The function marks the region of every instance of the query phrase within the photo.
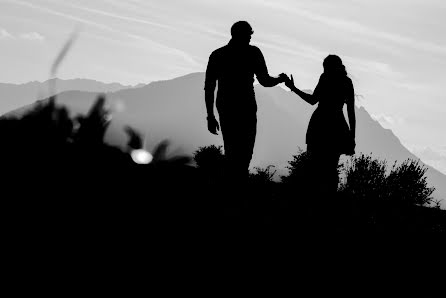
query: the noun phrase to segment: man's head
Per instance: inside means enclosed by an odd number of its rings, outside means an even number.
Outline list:
[[[233,40],[238,43],[243,44],[249,44],[250,40],[251,40],[251,36],[254,32],[252,28],[248,22],[244,21],[239,21],[235,23],[234,23],[231,28],[231,32],[232,40]]]

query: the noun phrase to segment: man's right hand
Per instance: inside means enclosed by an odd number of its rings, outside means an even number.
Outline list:
[[[286,82],[290,79],[288,77],[285,73],[281,73],[279,76],[279,79],[281,83]]]
[[[208,116],[207,118],[208,128],[209,132],[210,132],[215,135],[218,135],[218,132],[220,129],[218,121],[216,120],[214,116]]]

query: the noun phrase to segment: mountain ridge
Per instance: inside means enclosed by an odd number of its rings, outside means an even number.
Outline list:
[[[80,78],[72,79],[64,79],[54,78],[42,82],[38,81],[33,81],[19,84],[9,83],[0,83],[0,93],[1,97],[0,106],[0,115],[32,103],[37,100],[42,100],[53,95],[59,93],[66,91],[74,90],[105,93],[112,92],[124,89],[137,88],[145,85],[141,83],[133,86],[127,85],[123,85],[119,83],[106,83],[94,80]],[[49,89],[52,84],[56,89],[54,93]]]

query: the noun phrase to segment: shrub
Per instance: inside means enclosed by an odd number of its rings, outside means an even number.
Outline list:
[[[399,165],[395,163],[390,173],[387,178],[386,189],[387,187],[389,198],[400,201],[404,203],[419,205],[429,205],[435,202],[431,196],[435,189],[435,188],[427,186],[425,174],[428,168],[421,166],[418,161],[408,159]]]
[[[209,182],[217,182],[223,180],[224,166],[224,156],[222,150],[222,146],[211,145],[207,146],[199,147],[198,150],[194,152],[193,157],[197,167],[208,181]]]
[[[222,150],[222,146],[210,145],[208,146],[199,147],[197,151],[194,152],[193,158],[198,168],[206,169],[210,169],[222,166],[223,165],[224,157]]]
[[[388,175],[387,172],[387,162],[373,158],[369,155],[360,154],[362,155],[352,157],[345,167],[344,172],[344,180],[339,190],[344,194],[360,199],[375,200],[382,200],[399,204],[424,205],[429,205],[435,203],[431,196],[435,188],[427,186],[425,174],[427,169],[414,160],[408,159],[399,165],[395,162]]]
[[[250,178],[253,183],[257,185],[267,185],[271,183],[274,183],[273,179],[275,174],[278,170],[270,170],[275,167],[272,165],[270,165],[265,168],[255,167],[254,169],[254,173],[250,173]]]
[[[387,165],[386,161],[382,161],[377,159],[374,159],[369,155],[360,154],[362,155],[352,157],[344,166],[344,177],[340,187],[340,191],[345,194],[349,195],[358,199],[384,199],[386,196],[384,188],[386,183],[386,169]]]
[[[297,155],[293,155],[293,159],[288,162],[288,166],[286,167],[289,171],[288,175],[281,176],[281,182],[285,184],[289,184],[300,183],[306,178],[309,168],[309,156],[308,152],[298,147]]]

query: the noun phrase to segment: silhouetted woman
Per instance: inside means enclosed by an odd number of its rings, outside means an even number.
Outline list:
[[[354,154],[356,122],[354,104],[354,90],[352,82],[348,75],[340,57],[333,55],[329,55],[324,59],[323,64],[324,70],[314,91],[312,94],[305,93],[294,86],[293,76],[286,82],[286,86],[308,103],[312,105],[318,104],[317,108],[312,115],[309,123],[306,135],[307,151],[310,157],[310,179],[312,190],[315,194],[323,195],[325,199],[329,199],[332,195],[336,193],[339,179],[338,176],[338,163],[341,154],[345,154],[350,155]],[[345,103],[347,107],[349,126],[346,121],[343,112],[343,107]]]

